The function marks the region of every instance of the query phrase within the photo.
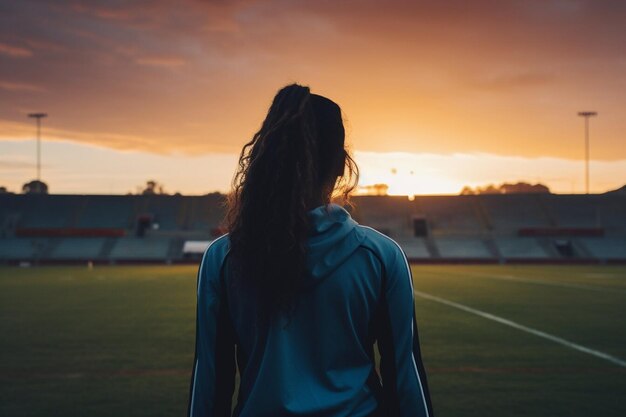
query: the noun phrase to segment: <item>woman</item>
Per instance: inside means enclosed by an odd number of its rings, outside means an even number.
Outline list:
[[[228,207],[228,234],[213,241],[204,254],[199,270],[196,348],[189,402],[189,417],[230,416],[236,369],[240,372],[240,383],[234,415],[242,417],[319,416],[433,416],[415,323],[411,272],[404,253],[393,240],[368,227],[358,225],[343,208],[329,202],[334,191],[342,190],[345,198],[354,187],[358,175],[356,166],[344,148],[345,133],[339,106],[327,98],[310,93],[309,88],[294,84],[281,89],[276,95],[261,128],[243,148]],[[375,368],[374,342],[380,352],[380,377]]]

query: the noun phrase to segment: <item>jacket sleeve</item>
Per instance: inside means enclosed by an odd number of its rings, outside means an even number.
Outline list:
[[[188,409],[188,417],[205,417],[230,416],[235,374],[235,354],[234,333],[230,319],[225,288],[221,274],[223,260],[210,245],[203,257],[198,273],[197,295],[196,331],[195,356],[191,379]]]
[[[434,417],[424,368],[422,362],[414,310],[414,297],[411,271],[407,259],[398,246],[386,260],[377,331],[378,348],[381,356],[380,366],[383,398],[382,405],[386,416],[418,417]]]

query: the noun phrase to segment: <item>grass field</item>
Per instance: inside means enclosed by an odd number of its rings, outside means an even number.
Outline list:
[[[626,266],[415,266],[416,313],[436,416],[626,416],[626,306]],[[83,267],[0,268],[0,416],[181,416],[185,413],[194,342],[195,310],[195,267],[146,267],[97,267],[91,271]]]

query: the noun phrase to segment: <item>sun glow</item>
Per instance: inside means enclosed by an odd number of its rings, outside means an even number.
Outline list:
[[[355,158],[361,171],[359,194],[417,195],[424,194],[459,194],[464,186],[476,187],[491,184],[526,182],[533,184],[539,183],[548,186],[553,193],[575,193],[583,191],[583,166],[580,161],[546,157],[536,158],[513,157],[482,153],[466,153],[440,154],[422,153],[418,154],[397,152],[391,153],[363,152],[355,151]],[[603,192],[623,186],[623,173],[626,168],[626,159],[617,161],[592,161],[593,179],[591,183],[592,192]]]
[[[420,194],[457,194],[461,188],[458,183],[449,179],[435,176],[431,176],[418,178],[414,173],[404,174],[399,172],[389,177],[386,182],[389,186],[388,191],[388,195],[405,195],[410,196]]]
[[[458,194],[465,184],[460,181],[450,177],[442,170],[442,166],[435,161],[417,160],[414,155],[402,153],[386,153],[382,154],[358,152],[356,157],[363,174],[360,182],[362,186],[360,190],[360,194],[372,194],[405,195],[410,197],[414,195],[425,194]]]
[[[404,174],[400,172],[395,172],[397,173],[379,177],[375,184],[364,184],[359,190],[359,194],[370,194],[379,195],[383,194],[397,196],[412,196],[422,194],[458,194],[462,186],[456,182],[446,178],[431,176],[427,178],[418,178],[414,173]]]

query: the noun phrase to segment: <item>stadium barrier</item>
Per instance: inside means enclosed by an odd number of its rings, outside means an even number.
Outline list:
[[[574,228],[570,227],[566,228],[560,227],[526,227],[518,229],[518,236],[523,237],[544,237],[548,236],[553,237],[557,236],[580,237],[600,237],[604,236],[605,232],[603,228],[582,228],[578,227]]]
[[[126,236],[126,229],[110,228],[19,228],[15,230],[15,235],[18,237],[111,237],[113,238]]]

